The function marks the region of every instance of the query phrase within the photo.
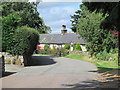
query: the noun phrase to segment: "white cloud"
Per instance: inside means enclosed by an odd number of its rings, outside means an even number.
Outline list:
[[[45,24],[51,27],[52,31],[52,33],[56,33],[60,32],[61,28],[61,27],[63,24],[67,26],[67,28],[69,31],[70,33],[71,31],[70,29],[71,25],[71,21],[70,23],[71,18],[70,15],[73,15],[75,11],[79,9],[79,7],[80,3],[40,3],[38,6],[38,12],[40,12],[40,16],[44,19]]]

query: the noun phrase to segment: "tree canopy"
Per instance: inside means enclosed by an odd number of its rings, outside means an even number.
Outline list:
[[[108,28],[104,28],[102,24],[103,24],[103,21],[104,23],[107,17],[108,19],[109,14],[108,12],[104,13],[102,9],[98,9],[98,10],[94,8],[94,10],[91,6],[92,9],[88,8],[89,7],[85,4],[87,3],[83,3],[80,7],[80,9],[76,11],[74,15],[70,17],[72,18],[71,22],[72,20],[72,30],[77,33],[81,35],[80,36],[87,42],[87,49],[90,53],[91,55],[95,55],[99,53],[104,51],[105,50],[109,53],[111,49],[117,48],[116,47],[116,39]],[[115,27],[114,28],[115,30]]]
[[[2,37],[3,35],[2,40],[2,47],[3,51],[11,52],[12,49],[14,44],[13,36],[15,32],[15,30],[19,27],[27,25],[26,26],[36,29],[37,30],[38,30],[39,33],[48,33],[48,32],[50,29],[51,28],[45,25],[43,20],[39,15],[38,11],[37,10],[37,5],[36,3],[24,2],[2,2],[2,4],[0,4],[0,8],[2,12],[2,26],[3,28],[2,33],[3,33]]]

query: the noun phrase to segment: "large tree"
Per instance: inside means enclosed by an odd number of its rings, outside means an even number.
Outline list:
[[[95,10],[100,11],[101,10],[104,14],[108,13],[108,17],[106,17],[106,18],[101,24],[104,28],[108,30],[108,31],[112,29],[113,31],[114,29],[118,31],[118,49],[119,47],[118,56],[118,62],[120,67],[120,32],[119,34],[120,30],[120,22],[119,24],[120,20],[120,16],[119,18],[120,14],[120,2],[100,2],[102,3],[98,2],[88,2],[90,3],[87,2],[85,3],[84,3],[89,9],[90,11],[94,11]]]
[[[116,41],[111,33],[106,30],[103,29],[99,26],[101,26],[101,22],[105,19],[107,15],[103,16],[103,13],[97,13],[94,11],[95,12],[90,12],[87,7],[83,5],[81,8],[81,12],[80,14],[81,18],[77,21],[76,27],[77,33],[79,33],[81,37],[85,40],[86,40],[87,44],[87,48],[91,55],[96,55],[96,54],[105,50],[108,52],[110,52],[110,50],[115,48],[115,41]],[[83,15],[85,16],[82,16]]]
[[[16,29],[17,28],[25,25],[32,28],[37,29],[39,33],[47,33],[50,29],[49,27],[45,25],[43,20],[39,15],[38,11],[37,10],[37,5],[36,3],[24,2],[3,2],[0,4],[0,8],[2,12],[2,26],[3,28],[2,33],[3,33],[2,37],[3,35],[2,39],[3,43],[2,46],[3,51],[6,51],[11,53],[11,51],[13,47],[14,43],[13,36]]]
[[[38,11],[37,10],[37,5],[36,3],[24,2],[3,2],[1,3],[0,4],[0,10],[2,14],[1,18],[0,16],[0,21],[2,21],[2,50],[3,52],[7,52],[14,55],[23,55],[24,57],[25,63],[23,64],[27,65],[28,59],[29,61],[31,55],[35,49],[36,46],[38,42],[38,34],[34,33],[36,32],[31,32],[36,30],[40,33],[48,33],[48,32],[50,29],[51,28],[45,25],[43,20],[39,15]],[[21,26],[26,26],[29,28],[25,28],[22,33],[16,34],[16,30],[19,31],[18,28],[23,27]],[[24,33],[29,32],[29,35]],[[35,28],[33,29],[31,30],[31,28]],[[37,39],[34,38],[37,37]],[[19,41],[22,40],[24,41]],[[22,30],[21,28],[20,30]],[[31,31],[29,31],[30,29]],[[35,35],[37,36],[34,36]]]

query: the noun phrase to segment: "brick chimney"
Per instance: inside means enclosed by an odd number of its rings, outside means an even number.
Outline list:
[[[63,34],[67,33],[66,25],[62,25],[62,28],[61,33]]]

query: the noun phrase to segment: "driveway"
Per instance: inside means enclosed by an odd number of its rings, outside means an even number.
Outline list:
[[[96,74],[97,69],[96,66],[88,62],[85,62],[80,60],[65,58],[61,57],[43,56],[32,56],[33,64],[34,65],[22,68],[21,67],[18,71],[17,69],[17,73],[12,74],[8,76],[2,78],[2,87],[5,88],[78,88],[76,87],[83,88],[87,88],[85,87],[91,88],[89,87],[93,88],[95,87],[89,84],[91,83],[87,83],[85,82],[95,81],[97,73]]]

